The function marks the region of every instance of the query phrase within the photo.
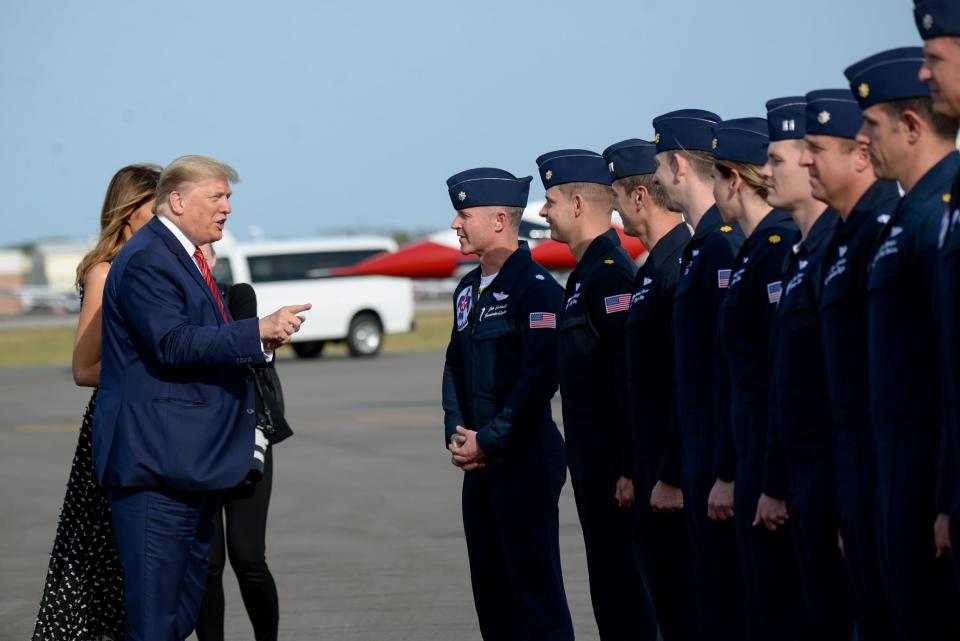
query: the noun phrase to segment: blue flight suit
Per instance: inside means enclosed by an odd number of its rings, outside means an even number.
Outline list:
[[[952,152],[932,167],[900,202],[878,239],[868,274],[868,329],[869,403],[877,453],[878,491],[877,531],[881,573],[889,595],[895,639],[958,639],[956,590],[949,561],[934,559],[933,530],[940,434],[940,389],[936,275],[939,233],[945,201],[960,164],[960,154]]]
[[[454,293],[455,321],[446,355],[442,384],[446,444],[459,425],[478,431],[477,442],[488,458],[486,468],[464,473],[462,505],[474,597],[482,636],[486,640],[570,640],[574,635],[563,584],[558,541],[558,499],[566,477],[563,440],[551,416],[550,401],[557,388],[558,325],[563,291],[549,273],[533,261],[525,242],[507,260],[492,283],[480,293],[480,269],[474,269],[461,280]]]
[[[730,521],[715,521],[708,518],[708,497],[717,475],[715,459],[724,459],[720,477],[727,481],[734,481],[735,465],[731,442],[715,444],[716,426],[727,426],[721,431],[729,433],[729,394],[727,373],[715,364],[720,355],[716,339],[719,311],[729,280],[731,266],[744,241],[743,232],[736,226],[725,225],[715,204],[701,218],[681,257],[679,278],[673,302],[673,323],[676,409],[681,442],[681,480],[684,499],[684,515],[691,544],[696,597],[688,609],[693,611],[697,638],[721,641],[742,641],[746,634],[743,589],[734,524]],[[723,454],[714,455],[718,444]]]
[[[943,408],[941,447],[941,457],[938,474],[937,512],[951,515],[951,538],[953,547],[954,577],[960,587],[960,173],[951,188],[951,200],[944,210],[944,218],[941,224],[939,276],[939,290]]]
[[[843,542],[847,582],[857,621],[859,641],[885,641],[893,637],[889,602],[882,585],[876,542],[876,461],[868,406],[867,319],[867,268],[880,230],[893,212],[901,196],[895,182],[878,179],[862,195],[845,221],[840,223],[822,261],[819,300],[820,325],[833,433],[836,503],[839,529]]]
[[[768,465],[780,463],[782,469],[766,469],[764,493],[786,501],[789,515],[788,525],[793,535],[802,588],[814,637],[821,640],[849,641],[853,624],[845,587],[844,568],[837,538],[838,528],[834,497],[833,439],[822,342],[817,309],[820,285],[818,276],[822,258],[839,222],[837,211],[827,208],[816,220],[803,240],[789,254],[789,264],[784,274],[781,298],[778,305],[774,339],[773,391],[767,457]]]
[[[782,470],[780,463],[767,461],[768,426],[771,420],[772,340],[777,306],[782,290],[782,273],[785,256],[800,235],[788,212],[774,209],[765,217],[747,239],[735,261],[728,289],[720,309],[720,341],[730,374],[730,427],[736,454],[736,473],[734,493],[734,515],[746,596],[748,640],[808,638],[796,557],[789,526],[770,533],[763,525],[753,526],[758,500],[764,488],[777,486],[783,480],[764,477],[767,470]]]
[[[626,320],[625,355],[626,390],[633,454],[633,478],[636,500],[634,508],[637,526],[637,540],[642,570],[651,594],[663,641],[694,640],[695,622],[687,613],[694,599],[691,549],[683,513],[655,513],[650,506],[650,494],[658,480],[680,488],[681,467],[679,434],[674,397],[673,330],[673,298],[679,276],[681,255],[692,234],[683,221],[657,242],[636,275],[630,307]]]
[[[593,240],[568,279],[560,335],[560,386],[568,462],[585,543],[592,604],[601,639],[606,641],[656,639],[656,623],[650,598],[642,579],[633,539],[632,509],[618,507],[615,497],[617,479],[632,474],[632,453],[629,448],[622,375],[625,325],[636,266],[623,249],[615,231],[611,229]]]

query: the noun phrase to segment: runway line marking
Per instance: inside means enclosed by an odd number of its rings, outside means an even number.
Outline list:
[[[24,425],[16,426],[15,433],[24,434],[53,433],[75,433],[79,431],[79,425],[69,424],[38,424],[34,425]]]

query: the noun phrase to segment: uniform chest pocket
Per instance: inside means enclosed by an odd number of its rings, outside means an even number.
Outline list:
[[[511,318],[497,318],[495,319],[485,319],[479,323],[474,333],[474,340],[477,342],[500,339],[518,335],[516,324]]]
[[[886,255],[873,263],[868,273],[867,284],[867,290],[871,292],[890,288],[911,286],[909,270],[905,268],[899,256],[893,255]],[[915,287],[921,287],[922,283],[918,280],[911,284]]]

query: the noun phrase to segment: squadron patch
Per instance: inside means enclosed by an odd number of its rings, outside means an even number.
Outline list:
[[[469,324],[469,315],[472,308],[472,285],[463,289],[457,297],[456,306],[456,322],[458,331],[462,331]]]

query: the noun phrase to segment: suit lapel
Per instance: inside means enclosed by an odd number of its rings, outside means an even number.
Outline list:
[[[191,256],[187,254],[182,244],[156,216],[146,227],[157,234],[181,264],[192,279],[198,286],[212,307],[218,320],[218,324],[222,323],[222,317],[217,303],[212,292],[204,280],[197,265]]]

